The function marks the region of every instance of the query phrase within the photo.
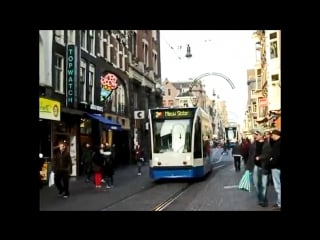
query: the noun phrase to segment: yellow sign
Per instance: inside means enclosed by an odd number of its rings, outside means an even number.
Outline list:
[[[43,181],[47,181],[48,179],[48,174],[47,176],[48,170],[48,164],[49,163],[45,162],[42,167],[42,170],[40,172],[41,180]]]
[[[43,98],[39,98],[39,118],[46,119],[55,120],[60,121],[61,110],[60,103],[59,101],[55,101]]]

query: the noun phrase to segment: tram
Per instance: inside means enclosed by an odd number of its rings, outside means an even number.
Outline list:
[[[203,177],[212,170],[212,164],[210,161],[210,142],[213,136],[212,119],[202,108],[196,107],[175,107],[171,108],[161,108],[149,109],[150,130],[151,144],[150,177],[155,180],[169,178],[198,178]]]

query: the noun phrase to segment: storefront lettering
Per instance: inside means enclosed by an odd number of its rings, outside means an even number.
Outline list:
[[[66,106],[68,106],[73,107],[74,101],[74,94],[75,72],[75,45],[68,45],[67,48],[67,87],[66,94],[67,92],[66,101]]]
[[[95,110],[102,112],[103,112],[103,107],[101,106],[99,106],[92,104],[90,105],[90,109]]]
[[[165,117],[184,117],[192,115],[190,113],[190,111],[182,111],[176,110],[178,111],[166,111],[165,113]]]

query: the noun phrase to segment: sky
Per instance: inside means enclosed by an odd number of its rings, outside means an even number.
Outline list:
[[[195,78],[206,73],[219,73],[229,78],[235,87],[233,90],[231,86],[223,77],[212,75],[201,78],[202,82],[205,84],[206,92],[209,98],[213,99],[212,93],[214,89],[219,98],[226,101],[228,116],[230,121],[235,121],[242,125],[244,120],[248,96],[247,79],[247,69],[253,69],[256,61],[255,52],[255,43],[251,36],[255,30],[160,30],[161,77],[163,82],[167,78],[170,82],[187,81],[191,78]],[[192,57],[186,59],[187,45],[190,46]]]

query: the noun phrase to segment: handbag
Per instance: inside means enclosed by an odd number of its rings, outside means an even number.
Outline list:
[[[54,185],[54,173],[55,172],[51,171],[49,176],[49,180],[48,185],[50,187]]]

